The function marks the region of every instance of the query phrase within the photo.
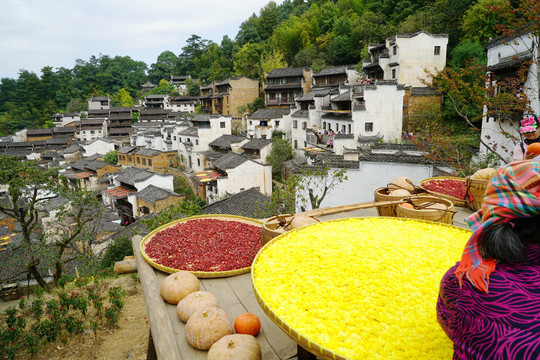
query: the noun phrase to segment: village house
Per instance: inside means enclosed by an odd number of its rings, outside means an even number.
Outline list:
[[[356,84],[360,77],[354,66],[347,66],[343,66],[333,67],[323,69],[318,72],[313,72],[312,77],[313,84],[312,85],[312,89],[324,87],[332,87],[336,88],[340,86],[347,85],[351,85]]]
[[[252,139],[255,138],[264,138],[271,139],[273,131],[282,131],[290,134],[290,127],[286,126],[291,123],[284,121],[284,117],[290,113],[290,108],[270,108],[272,109],[262,108],[264,109],[259,109],[247,117],[247,121],[246,128],[248,137]]]
[[[209,143],[223,135],[227,134],[231,135],[231,117],[218,115],[199,114],[188,120],[191,126],[177,133],[178,150],[180,161],[182,165],[195,171],[200,171],[204,169],[204,156],[203,152],[210,150]]]
[[[446,66],[446,61],[448,38],[448,34],[430,34],[422,30],[412,34],[398,34],[392,38],[388,38],[385,43],[379,44],[369,44],[369,51],[372,59],[363,61],[363,69],[369,79],[374,80],[390,80],[395,81],[399,84],[407,86],[425,86],[421,80],[428,80],[428,76],[424,71],[424,69],[432,73],[442,70]]]
[[[118,155],[118,164],[127,167],[145,168],[151,171],[156,171],[156,169],[174,167],[178,165],[178,155],[177,151],[162,152],[162,151],[145,148],[140,149],[130,146],[125,146],[117,151]]]
[[[272,149],[272,140],[264,138],[255,138],[242,145],[241,148],[245,155],[256,158],[259,161],[263,163],[268,163],[266,160]]]
[[[184,96],[189,95],[187,87],[186,80],[191,79],[191,75],[183,76],[179,76],[171,75],[169,83],[173,85],[179,95]]]
[[[135,213],[134,212],[135,218],[150,214],[157,214],[163,210],[183,200],[185,196],[177,194],[171,191],[160,188],[153,185],[149,185],[142,190],[135,193],[128,194],[128,201],[134,205]]]
[[[108,152],[113,151],[119,148],[119,144],[112,140],[105,138],[98,138],[86,143],[81,143],[80,145],[84,150],[83,156],[88,157],[94,155],[105,156]]]
[[[109,109],[110,107],[110,98],[109,96],[105,97],[96,97],[92,96],[88,101],[88,110],[98,110]]]
[[[265,74],[265,81],[264,88],[265,104],[267,108],[287,108],[295,103],[296,98],[300,97],[311,91],[312,79],[312,71],[304,68],[282,68],[280,69],[275,69],[270,72]]]
[[[70,181],[73,187],[78,187],[84,190],[99,192],[107,188],[108,180],[107,175],[121,170],[121,166],[110,164],[100,160],[90,159],[83,159],[78,161],[77,161],[70,164],[71,170],[63,172],[62,175]]]
[[[253,187],[258,188],[260,192],[267,196],[271,195],[272,189],[272,182],[271,165],[251,160],[248,157],[230,152],[222,156],[211,162],[211,170],[200,171],[196,173],[199,183],[199,196],[203,197],[209,204],[222,199],[231,194],[235,194]]]
[[[81,119],[80,121],[72,123],[74,125],[69,124],[64,128],[74,128],[76,132],[75,133],[75,138],[79,141],[91,141],[99,138],[103,138],[106,132],[106,118],[89,118],[87,119]]]
[[[201,94],[200,94],[199,98],[198,98],[201,104],[201,112],[205,114],[212,114],[213,108],[212,104],[213,88],[213,84],[209,84],[211,85],[201,86],[200,89]]]
[[[80,121],[81,117],[79,113],[76,113],[73,112],[69,113],[57,113],[52,116],[53,118],[53,123],[56,127],[60,127],[67,126],[65,125],[76,121]]]
[[[171,205],[173,199],[180,201],[181,197],[174,195],[173,176],[172,174],[158,174],[145,169],[131,167],[127,167],[111,175],[109,188],[101,192],[104,205],[117,211],[124,225],[131,223],[137,217],[156,208],[160,208],[166,204]],[[153,186],[170,193],[168,197],[163,197],[161,193],[153,192],[153,197],[147,194],[151,192],[152,188],[141,197],[137,198],[136,193],[143,191],[147,186]],[[153,201],[153,206],[146,206],[152,203]],[[144,204],[141,200],[145,201]]]
[[[195,113],[195,107],[197,104],[198,98],[189,96],[171,96],[163,94],[156,94],[154,95],[147,95],[144,101],[144,105],[146,109],[157,109],[170,110],[173,112],[185,114],[186,113]]]
[[[486,45],[487,53],[487,63],[489,74],[498,91],[505,91],[503,86],[497,86],[497,81],[517,76],[522,66],[529,61],[527,76],[523,84],[523,90],[526,94],[532,113],[540,115],[540,88],[538,76],[539,72],[538,65],[539,52],[534,43],[538,44],[539,39],[531,34],[523,34],[514,38],[502,37],[495,38]],[[498,153],[508,161],[512,160],[513,151],[517,142],[521,141],[522,137],[519,133],[519,123],[523,116],[520,112],[512,115],[498,114],[493,114],[492,109],[484,109],[484,115],[482,122],[481,138],[488,145],[496,148]],[[481,143],[479,153],[484,154],[488,153],[488,148]]]

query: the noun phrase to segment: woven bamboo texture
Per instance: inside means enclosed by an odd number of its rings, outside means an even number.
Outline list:
[[[152,239],[154,235],[160,231],[178,224],[181,223],[196,219],[207,219],[209,218],[230,221],[234,221],[246,223],[252,225],[258,226],[262,228],[262,222],[257,220],[239,216],[229,215],[210,214],[206,215],[194,216],[173,221],[154,230],[145,237],[141,243],[140,248],[142,257],[153,267],[166,273],[175,273],[181,269],[170,268],[159,264],[145,252],[146,246]],[[229,271],[203,272],[205,271],[190,271],[198,278],[218,278],[234,276],[250,272],[251,267],[247,267],[245,268],[237,269]]]
[[[396,213],[397,217],[439,222],[447,224],[453,225],[453,218],[455,214],[453,202],[449,200],[432,196],[422,196],[411,199],[415,206],[417,206],[433,202],[443,204],[446,208],[446,210],[440,209],[410,209],[405,207],[400,204],[396,205]]]
[[[402,196],[404,195],[397,196],[393,196],[388,194],[388,187],[382,187],[375,190],[374,197],[374,202],[393,201],[400,200],[404,198],[413,198],[420,195],[416,194],[409,196]],[[385,205],[377,206],[377,211],[379,216],[383,216],[396,217],[396,208],[397,204],[389,204]]]
[[[285,223],[290,224],[295,215],[293,214],[284,214],[280,215],[277,215],[269,218],[263,222],[261,233],[261,241],[263,246],[269,241],[275,237],[280,235],[291,229],[286,229],[283,227],[278,227],[279,219],[282,219]],[[310,217],[318,222],[320,222],[319,218],[314,217]]]
[[[466,178],[467,200],[467,205],[471,210],[476,211],[480,209],[484,201],[485,193],[490,180],[480,179],[472,179],[469,177]]]
[[[444,198],[450,200],[455,206],[466,207],[467,207],[467,204],[466,199],[461,199],[445,194],[429,190],[424,187],[423,184],[424,183],[430,180],[441,180],[446,179],[459,180],[464,182],[465,185],[465,179],[459,177],[441,176],[439,177],[432,177],[424,179],[419,182],[419,186],[423,189],[428,193],[435,196]]]
[[[272,321],[294,341],[299,345],[314,355],[319,359],[328,360],[349,360],[351,359],[338,354],[311,340],[300,333],[278,316],[261,295],[255,284],[254,272],[251,272],[251,279],[254,292],[257,301],[262,309]],[[284,234],[279,235],[271,240],[259,251],[254,260],[252,266],[254,269],[256,266],[260,255],[273,244],[293,232],[301,229],[294,229]],[[338,222],[349,220],[346,218],[338,219],[326,221],[324,222],[325,224]],[[413,219],[399,218],[392,217],[393,219],[401,221],[410,221]],[[449,226],[453,227],[455,226],[443,223],[439,223],[440,226]],[[428,222],[433,223],[429,221],[420,219],[415,219],[414,221]],[[310,226],[317,226],[318,224],[307,225]]]

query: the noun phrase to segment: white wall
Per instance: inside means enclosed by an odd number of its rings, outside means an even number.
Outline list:
[[[417,185],[419,181],[432,176],[433,170],[432,166],[428,165],[407,164],[393,163],[367,162],[360,162],[358,169],[348,169],[346,173],[348,180],[340,184],[333,190],[329,192],[321,204],[321,208],[341,206],[373,201],[375,190],[381,187],[386,187],[395,177],[405,176],[410,178]],[[301,211],[298,206],[297,211]]]
[[[352,117],[354,124],[354,134],[355,140],[359,136],[374,136],[378,134],[382,136],[385,142],[394,142],[396,138],[401,143],[403,115],[403,97],[406,90],[400,89],[395,85],[379,85],[375,87],[366,87],[364,90],[364,97],[366,110],[352,111]],[[365,124],[369,122],[373,123],[373,132],[365,132]]]
[[[114,143],[105,141],[97,140],[98,141],[94,141],[89,144],[82,144],[81,146],[85,151],[84,156],[86,157],[91,156],[97,154],[106,154],[110,151],[116,150],[115,149],[115,145]]]
[[[247,161],[233,169],[227,169],[228,178],[218,178],[217,183],[219,197],[223,197],[227,194],[234,194],[253,187],[259,187],[260,192],[266,195],[271,195],[272,190],[271,165],[264,165],[251,161]]]

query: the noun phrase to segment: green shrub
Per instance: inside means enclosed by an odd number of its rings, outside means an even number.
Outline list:
[[[131,240],[126,236],[114,239],[112,243],[108,246],[103,257],[101,261],[101,268],[108,268],[113,267],[115,262],[123,260],[125,256],[132,256],[133,252]]]

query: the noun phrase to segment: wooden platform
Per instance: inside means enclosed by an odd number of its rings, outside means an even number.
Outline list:
[[[144,261],[140,253],[141,236],[134,236],[132,242],[138,271],[143,290],[151,331],[148,358],[164,360],[205,360],[207,351],[196,350],[187,343],[184,334],[184,323],[179,320],[176,314],[174,305],[167,304],[161,299],[159,289],[161,283],[168,274],[156,270]],[[220,308],[224,309],[233,321],[240,314],[246,312],[254,313],[260,318],[262,325],[261,331],[256,337],[261,347],[263,360],[277,360],[316,359],[312,355],[304,351],[268,318],[256,301],[251,284],[251,273],[227,278],[211,279],[200,279],[200,289],[212,292],[218,299]],[[376,209],[372,208],[322,216],[318,217],[323,221],[340,218],[377,216]],[[465,208],[456,207],[457,212],[454,217],[454,225],[467,228],[464,219],[473,212]]]

